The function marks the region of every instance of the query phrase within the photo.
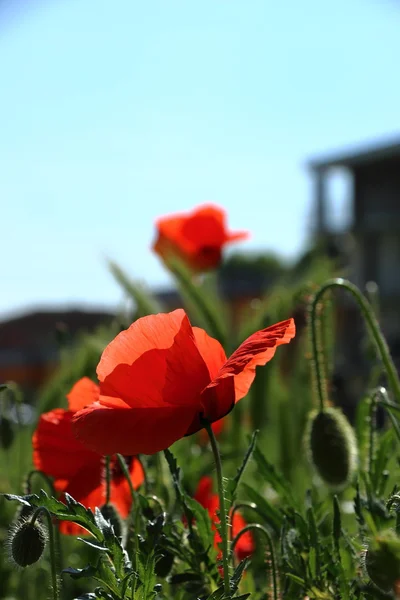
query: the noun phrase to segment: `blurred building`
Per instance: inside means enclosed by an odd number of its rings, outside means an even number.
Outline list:
[[[60,347],[60,338],[66,335],[73,337],[79,331],[92,331],[101,324],[110,322],[114,316],[109,313],[92,311],[70,310],[68,311],[59,311],[33,312],[14,317],[0,323],[0,382],[13,381],[22,387],[27,397],[41,386],[53,372],[58,364]]]
[[[380,322],[394,355],[400,356],[400,138],[389,143],[364,148],[357,152],[338,154],[329,158],[312,160],[309,164],[314,182],[314,199],[315,235],[318,240],[335,246],[337,253],[342,253],[347,267],[347,276],[363,291],[371,280],[379,286]],[[346,227],[339,234],[332,225],[332,205],[329,188],[330,175],[339,169],[343,170],[349,178],[348,195],[347,199],[350,219]],[[360,320],[351,299],[343,297],[342,304],[344,309],[341,320],[343,338],[350,347],[360,333]],[[351,353],[352,349],[348,347],[346,352]]]

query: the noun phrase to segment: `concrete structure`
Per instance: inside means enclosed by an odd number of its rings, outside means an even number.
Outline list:
[[[343,243],[351,241],[351,250],[348,255],[349,259],[349,278],[363,290],[368,281],[375,281],[379,287],[382,313],[381,324],[390,342],[397,344],[400,339],[400,138],[389,142],[364,148],[359,151],[345,153],[323,159],[318,158],[309,162],[314,182],[314,212],[316,216],[315,231],[317,238],[328,238],[334,235],[328,208],[328,182],[333,169],[343,169],[351,176],[350,197],[351,222],[341,238]]]

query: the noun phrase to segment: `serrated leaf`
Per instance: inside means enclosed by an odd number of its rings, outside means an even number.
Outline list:
[[[153,551],[149,555],[145,556],[139,553],[138,570],[139,578],[141,582],[141,586],[138,591],[138,600],[152,600],[156,595],[155,587],[157,582],[155,572],[155,556]]]
[[[37,494],[31,494],[20,496],[4,494],[4,497],[8,500],[17,501],[25,505],[29,505],[35,507],[42,507],[47,508],[51,514],[55,516],[60,520],[73,522],[82,526],[95,536],[100,542],[105,538],[97,526],[92,511],[74,500],[67,494],[69,505],[65,504],[53,497],[49,497],[43,489]]]

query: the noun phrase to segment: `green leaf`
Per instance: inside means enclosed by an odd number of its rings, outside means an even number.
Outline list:
[[[226,324],[224,323],[222,318],[223,310],[218,310],[219,300],[217,293],[211,293],[210,289],[205,290],[198,282],[193,280],[193,274],[187,267],[181,259],[175,257],[169,261],[168,265],[175,277],[181,294],[185,302],[194,314],[195,319],[211,336],[215,338],[225,347],[227,342]]]
[[[138,590],[138,600],[152,600],[156,595],[155,587],[157,582],[155,572],[155,556],[153,551],[149,555],[145,556],[143,554],[139,554],[138,567],[138,574],[141,582],[141,586]]]
[[[282,475],[278,474],[274,466],[270,463],[267,460],[257,447],[254,448],[254,458],[257,464],[259,472],[259,476],[271,485],[274,490],[281,496],[289,501],[291,505],[294,505],[293,495],[288,482]]]
[[[307,584],[306,583],[305,580],[300,577],[295,575],[291,573],[285,573],[285,577],[289,578],[290,579],[299,585],[303,587]]]
[[[120,541],[114,533],[113,527],[111,525],[103,516],[99,508],[95,507],[95,521],[103,536],[105,545],[112,556],[113,563],[115,568],[117,577],[121,578],[124,574],[124,568],[128,568],[128,558],[123,549]]]
[[[234,478],[230,479],[226,488],[226,496],[230,502],[234,502],[238,486],[246,468],[252,456],[254,451],[259,430],[255,430],[251,438],[250,443],[241,465],[238,470]]]
[[[265,521],[273,530],[277,535],[282,527],[283,515],[281,511],[276,507],[269,503],[268,500],[257,491],[249,485],[243,482],[243,488],[246,492],[246,496],[253,502],[257,505],[257,509],[260,514],[264,516]]]
[[[100,544],[95,542],[90,539],[80,538],[82,537],[77,537],[77,541],[79,541],[97,550],[104,552],[109,552],[108,548]]]
[[[207,553],[209,549],[213,546],[214,534],[212,530],[212,525],[210,517],[207,510],[203,507],[195,500],[186,494],[181,485],[180,478],[180,469],[177,464],[177,462],[171,451],[167,449],[164,453],[169,466],[176,495],[178,501],[181,505],[188,522],[188,526],[193,536],[194,550]],[[193,529],[195,523],[197,535]]]
[[[97,572],[97,568],[91,565],[89,565],[81,569],[77,569],[70,567],[63,569],[62,573],[65,573],[69,575],[74,579],[90,578],[94,576]]]
[[[131,280],[115,262],[109,260],[108,265],[110,270],[115,279],[121,286],[129,297],[134,301],[136,308],[137,316],[140,317],[146,316],[152,314],[156,314],[163,311],[162,307],[155,297],[149,292],[148,292],[143,284]]]

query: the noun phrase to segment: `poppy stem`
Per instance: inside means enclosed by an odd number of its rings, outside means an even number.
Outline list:
[[[106,456],[105,457],[105,472],[106,478],[105,476],[106,482],[106,498],[105,503],[107,506],[110,502],[111,494],[111,473],[110,456],[108,455]]]
[[[56,550],[54,538],[52,519],[51,515],[47,508],[42,506],[37,508],[30,519],[30,524],[33,525],[37,519],[41,514],[45,515],[47,520],[48,528],[50,551],[51,574],[52,578],[53,600],[59,600],[59,593],[57,577],[56,562]]]
[[[136,566],[139,550],[139,539],[138,537],[140,525],[140,507],[139,496],[133,485],[129,471],[126,462],[124,458],[121,454],[116,454],[117,458],[122,471],[127,481],[130,491],[132,499],[132,504],[134,511],[134,540],[135,562]],[[133,587],[132,592],[133,594]],[[131,511],[132,514],[132,508]]]
[[[367,327],[369,335],[374,342],[377,349],[377,353],[383,364],[393,393],[397,401],[400,402],[400,381],[386,341],[376,318],[373,308],[366,298],[358,288],[349,281],[341,278],[338,278],[329,280],[319,288],[314,297],[310,308],[311,330],[311,337],[314,367],[317,380],[317,387],[321,408],[323,409],[327,397],[326,382],[326,376],[319,349],[321,345],[320,337],[321,333],[318,329],[318,325],[319,321],[317,313],[317,309],[322,297],[327,290],[334,287],[338,287],[344,289],[350,293],[356,301],[359,307]]]
[[[204,419],[203,418],[202,422],[208,434],[214,456],[216,468],[219,499],[220,521],[220,533],[222,541],[223,576],[224,578],[224,590],[226,598],[231,598],[230,580],[229,573],[229,550],[228,527],[228,521],[229,517],[226,510],[225,503],[225,498],[222,469],[222,463],[218,445],[213,431],[210,422]]]

